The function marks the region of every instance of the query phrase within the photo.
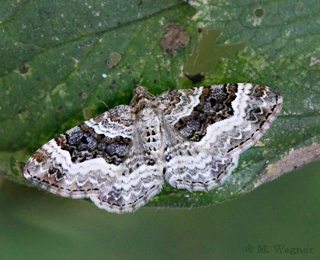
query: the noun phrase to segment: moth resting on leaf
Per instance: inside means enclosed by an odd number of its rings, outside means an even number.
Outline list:
[[[207,86],[189,89],[168,91],[154,97],[145,87],[139,86],[135,89],[133,98],[130,105],[120,105],[75,127],[44,144],[27,162],[24,169],[24,177],[36,185],[55,194],[76,199],[90,198],[95,205],[110,212],[122,213],[134,211],[145,204],[161,191],[165,179],[173,187],[195,191],[208,191],[222,184],[230,175],[233,169],[237,166],[239,154],[243,152],[258,141],[278,115],[282,107],[282,97],[269,87],[243,83]]]

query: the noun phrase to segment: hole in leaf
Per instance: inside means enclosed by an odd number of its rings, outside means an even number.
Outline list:
[[[258,8],[254,10],[254,15],[258,18],[262,18],[265,14],[265,12],[263,8]]]
[[[23,74],[27,74],[29,72],[30,68],[27,64],[22,64],[18,69],[18,71],[19,73],[25,75]]]

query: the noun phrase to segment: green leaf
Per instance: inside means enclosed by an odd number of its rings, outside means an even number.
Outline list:
[[[299,2],[287,0],[277,1],[243,0],[229,1],[223,0],[189,1],[193,7],[182,1],[118,1],[114,4],[97,1],[92,4],[59,1],[23,2],[5,5],[0,12],[0,86],[1,92],[0,107],[0,174],[18,181],[23,181],[22,173],[23,163],[38,148],[56,135],[91,117],[99,114],[112,107],[130,102],[136,84],[145,85],[154,94],[179,87],[178,76],[183,65],[190,74],[205,73],[206,81],[202,84],[249,82],[269,86],[277,90],[284,98],[284,106],[281,114],[259,144],[241,155],[239,165],[224,185],[207,193],[178,190],[166,184],[163,190],[149,205],[154,206],[182,207],[203,206],[236,197],[254,188],[263,182],[265,176],[274,172],[272,165],[289,156],[291,150],[310,147],[319,141],[320,77],[320,54],[319,43],[320,5],[316,0]],[[169,22],[179,22],[190,36],[190,42],[186,49],[178,49],[178,55],[174,58],[161,50],[159,43],[165,33],[164,26]],[[215,45],[216,32],[202,32],[203,40],[194,52],[193,48],[198,38],[197,26],[213,30],[223,30]],[[186,62],[185,54],[193,52],[193,56]],[[192,84],[179,81],[186,88]]]

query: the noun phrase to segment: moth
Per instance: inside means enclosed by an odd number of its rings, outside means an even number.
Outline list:
[[[143,86],[137,87],[130,105],[120,105],[96,117],[84,122],[51,140],[36,151],[27,162],[24,169],[24,177],[37,186],[54,194],[75,199],[90,198],[95,205],[110,212],[122,213],[134,211],[145,204],[160,192],[165,181],[175,188],[193,191],[208,191],[222,184],[230,175],[233,169],[237,166],[239,155],[258,141],[278,115],[282,107],[282,97],[269,87],[243,83],[206,86],[189,89],[167,91],[157,96],[153,95]]]

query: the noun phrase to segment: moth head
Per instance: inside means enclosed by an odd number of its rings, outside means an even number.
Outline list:
[[[130,105],[133,107],[136,107],[137,110],[140,110],[144,108],[148,104],[155,99],[155,96],[148,91],[147,88],[142,86],[138,85],[136,89],[134,91],[134,95]]]

